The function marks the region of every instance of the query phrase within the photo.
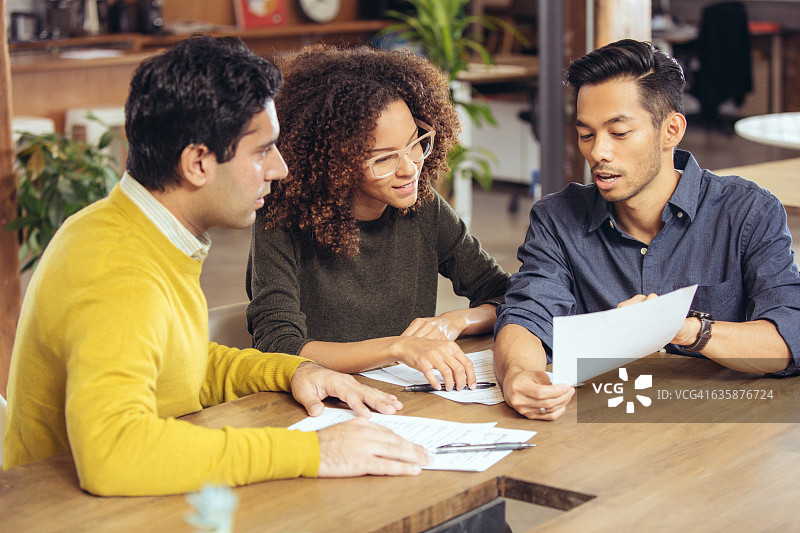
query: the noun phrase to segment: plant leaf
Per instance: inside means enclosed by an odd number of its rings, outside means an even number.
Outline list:
[[[114,134],[111,130],[107,130],[107,131],[103,133],[99,140],[97,144],[97,148],[101,150],[105,148],[111,143],[114,138]]]
[[[41,148],[32,151],[31,156],[27,163],[26,168],[27,171],[30,176],[31,181],[36,181],[36,180],[45,168],[45,159]]]
[[[21,249],[20,263],[25,256],[31,258],[20,267],[22,271],[34,268],[55,232],[67,217],[87,205],[105,196],[119,179],[115,166],[116,160],[101,150],[116,137],[112,131],[105,131],[97,145],[88,145],[84,142],[74,141],[60,134],[26,135],[22,137],[25,143],[16,155],[16,162],[19,169],[19,179],[17,191],[18,218],[7,224],[7,229],[18,232]]]
[[[38,261],[40,257],[40,256],[37,255],[28,260],[26,263],[22,264],[20,268],[20,272],[24,272],[28,270],[29,269],[36,269],[34,268],[38,265]]]
[[[26,215],[15,219],[6,224],[4,228],[7,231],[16,231],[29,226],[36,222],[37,218],[30,215]]]

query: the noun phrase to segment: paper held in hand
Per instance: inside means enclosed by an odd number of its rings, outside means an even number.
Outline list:
[[[672,340],[684,322],[693,300],[697,285],[692,285],[644,302],[600,312],[554,318],[553,343],[553,368],[552,383],[574,385],[626,364],[632,359],[641,358],[659,350]],[[579,369],[578,358],[582,362]]]

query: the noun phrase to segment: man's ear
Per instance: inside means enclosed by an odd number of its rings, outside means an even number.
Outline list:
[[[673,149],[679,144],[685,134],[687,123],[685,116],[680,113],[674,112],[664,120],[664,149]]]
[[[178,165],[178,172],[180,176],[192,185],[198,188],[204,186],[212,176],[213,169],[216,162],[216,156],[203,144],[190,144],[183,149]]]

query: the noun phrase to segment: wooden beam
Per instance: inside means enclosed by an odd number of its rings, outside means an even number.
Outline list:
[[[4,231],[5,224],[17,217],[16,190],[17,182],[13,164],[15,155],[12,133],[11,90],[11,77],[6,22],[6,0],[0,0],[0,41],[2,48],[0,55],[0,132],[0,279],[2,283],[0,287],[0,393],[5,398],[12,349],[20,307],[20,288],[16,233]]]
[[[562,83],[564,58],[564,0],[539,0],[538,6],[539,54],[539,108],[538,112],[541,152],[541,171],[540,176],[543,195],[554,193],[562,189],[565,182],[572,181],[572,177],[566,174],[564,157],[565,151],[564,133],[565,129],[564,88]]]
[[[539,62],[540,66],[539,85],[539,132],[548,132],[540,138],[542,156],[541,173],[542,193],[547,194],[559,191],[570,182],[583,182],[585,160],[577,149],[577,135],[574,126],[575,113],[574,99],[570,91],[564,87],[562,81],[565,70],[572,61],[584,55],[586,50],[586,0],[539,0]]]
[[[573,60],[583,56],[587,49],[587,37],[586,33],[587,19],[586,0],[565,0],[564,41],[564,72]],[[565,92],[566,122],[564,132],[564,138],[565,184],[570,181],[583,182],[585,161],[578,148],[578,136],[574,126],[575,114],[575,106],[571,91],[564,88]]]

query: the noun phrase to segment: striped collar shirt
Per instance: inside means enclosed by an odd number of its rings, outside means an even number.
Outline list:
[[[119,183],[120,188],[126,195],[169,240],[174,245],[187,255],[198,261],[202,261],[207,257],[211,242],[209,235],[205,232],[196,237],[163,205],[141,184],[125,172]]]

